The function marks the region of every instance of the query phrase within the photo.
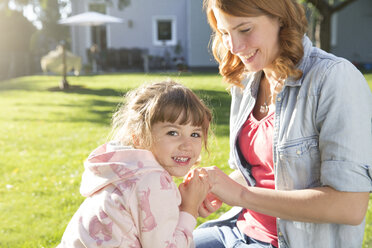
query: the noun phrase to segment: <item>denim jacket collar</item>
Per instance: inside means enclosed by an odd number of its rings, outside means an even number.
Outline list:
[[[304,54],[297,67],[302,71],[305,72],[308,65],[308,59],[307,59],[310,55],[312,48],[312,43],[310,39],[305,35],[303,38],[303,40]],[[301,86],[302,84],[304,75],[298,80],[296,80],[290,77],[285,80],[284,85],[287,86],[293,87],[296,86]]]

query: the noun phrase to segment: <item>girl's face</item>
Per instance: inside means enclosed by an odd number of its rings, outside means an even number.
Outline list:
[[[270,70],[272,63],[279,54],[280,49],[279,46],[279,36],[280,24],[279,20],[264,15],[255,17],[240,17],[229,15],[217,8],[213,8],[213,12],[217,22],[217,28],[222,36],[224,46],[233,54],[238,56],[244,64],[248,71],[255,72],[262,70]]]
[[[157,122],[152,127],[153,143],[150,150],[154,155],[159,164],[163,166],[166,171],[172,176],[181,177],[185,176],[190,169],[196,162],[199,158],[202,146],[202,128],[194,126],[190,124],[181,125],[176,123],[162,122]]]

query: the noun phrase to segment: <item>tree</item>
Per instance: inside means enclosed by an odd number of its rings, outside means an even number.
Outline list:
[[[28,75],[31,61],[30,60],[29,42],[30,38],[36,29],[20,12],[4,8],[0,10],[0,33],[4,35],[0,35],[0,79],[9,78],[17,76]]]
[[[57,24],[61,18],[61,14],[60,9],[63,8],[66,3],[59,0],[49,0],[44,2],[38,14],[38,18],[42,25],[42,29],[38,31],[35,35],[33,42],[33,51],[38,53],[45,54],[56,47],[61,41],[67,41],[69,38],[69,32],[68,27]]]
[[[66,6],[70,4],[72,0],[0,0],[0,11],[9,11],[9,6],[11,5],[13,10],[20,14],[28,7],[31,6],[37,16],[38,21],[41,23],[42,27],[32,35],[30,44],[31,52],[33,53],[34,61],[40,61],[40,57],[56,47],[62,40],[67,41],[67,46],[68,46],[69,36],[68,27],[59,25],[57,21],[61,19],[61,13],[66,10]],[[131,4],[131,0],[117,0],[117,8],[122,9]],[[104,0],[108,4],[113,4],[114,0]],[[23,40],[29,42],[30,38]]]
[[[318,26],[319,32],[319,42],[322,49],[326,51],[330,51],[331,47],[331,23],[332,15],[337,12],[340,11],[349,5],[358,0],[338,0],[340,1],[334,0],[303,0],[307,3],[311,4],[315,8],[318,13],[316,16],[316,22]]]
[[[11,2],[13,3],[20,8],[25,7],[23,6],[31,5],[35,7],[41,7],[42,9],[46,9],[50,0],[2,0],[2,3],[0,3],[0,8],[1,10],[1,6],[6,6]],[[132,0],[118,0],[117,5],[119,9],[122,9],[130,5],[131,1]],[[58,1],[60,4],[68,2],[73,0],[58,0]],[[108,4],[113,4],[113,0],[103,0]]]
[[[59,25],[58,21],[61,17],[60,9],[66,6],[68,0],[3,0],[3,2],[0,6],[0,10],[3,9],[9,9],[10,4],[13,10],[23,14],[26,8],[31,6],[37,16],[38,21],[43,26],[33,34],[31,40],[30,48],[33,53],[39,56],[48,52],[52,49],[54,49],[59,42],[68,38],[69,35],[67,27]]]

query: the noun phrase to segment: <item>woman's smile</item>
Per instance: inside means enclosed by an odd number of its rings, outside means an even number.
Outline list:
[[[251,63],[254,59],[256,56],[258,52],[258,49],[254,51],[247,55],[243,55],[239,56],[245,65],[246,64]]]

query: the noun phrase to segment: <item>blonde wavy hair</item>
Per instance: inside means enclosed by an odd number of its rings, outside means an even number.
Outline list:
[[[234,85],[241,86],[241,81],[246,70],[243,63],[238,56],[231,53],[223,44],[222,39],[222,35],[217,28],[217,23],[212,8],[217,8],[229,15],[243,17],[253,17],[265,15],[272,18],[278,18],[282,25],[279,34],[280,49],[280,54],[273,62],[275,70],[280,79],[284,79],[291,77],[298,79],[302,76],[302,71],[295,67],[302,58],[304,53],[302,43],[302,39],[307,30],[307,22],[304,7],[295,0],[204,0],[204,8],[206,12],[209,24],[213,30],[212,39],[212,51],[215,58],[219,64],[219,70],[225,81]]]
[[[186,87],[171,80],[161,82],[147,83],[129,92],[125,95],[123,103],[120,104],[112,119],[112,130],[110,136],[111,139],[120,141],[124,145],[132,146],[144,149],[150,148],[153,143],[151,132],[153,125],[158,122],[165,122],[176,123],[182,125],[190,123],[194,126],[201,127],[202,129],[204,147],[208,151],[207,146],[208,132],[212,116],[211,111],[196,94]],[[133,137],[135,136],[138,144],[134,144]]]

